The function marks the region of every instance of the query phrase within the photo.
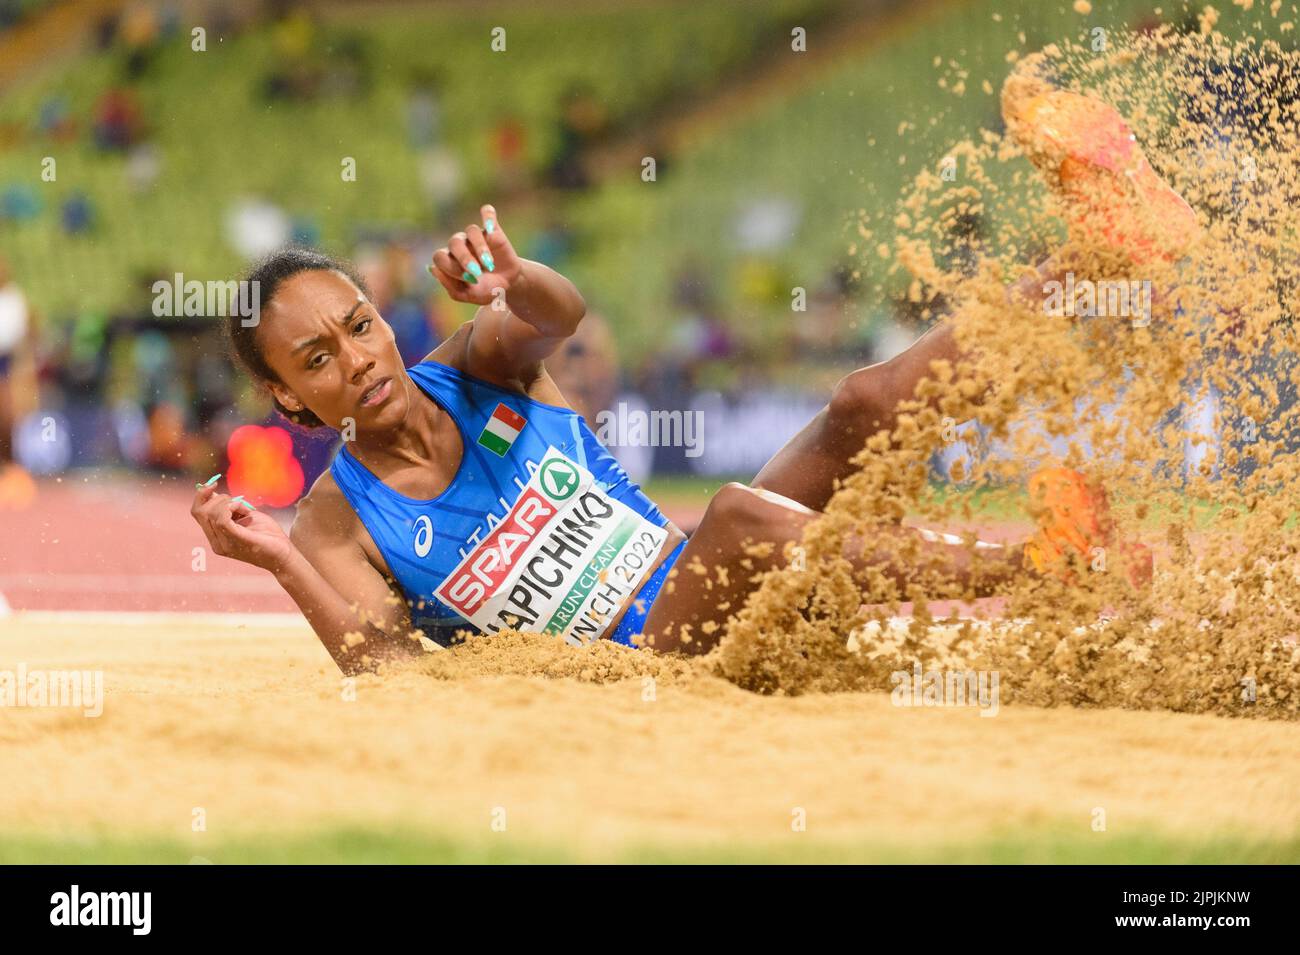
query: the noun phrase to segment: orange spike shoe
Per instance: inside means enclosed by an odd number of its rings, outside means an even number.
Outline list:
[[[1122,116],[1114,108],[1097,99],[1040,85],[1028,87],[1007,85],[1001,106],[1009,134],[1022,146],[1033,163],[1068,200],[1067,221],[1072,238],[1104,243],[1109,247],[1125,251],[1135,263],[1182,258],[1201,232],[1194,209],[1154,171]]]
[[[1154,570],[1150,550],[1139,542],[1117,542],[1117,530],[1104,489],[1096,484],[1089,483],[1081,473],[1064,467],[1048,467],[1031,474],[1028,484],[1030,511],[1040,529],[1024,544],[1025,559],[1038,573],[1055,575],[1065,580],[1072,579],[1066,557],[1071,551],[1091,566],[1099,556],[1104,560],[1107,551],[1117,551],[1127,578],[1136,589],[1150,582]]]

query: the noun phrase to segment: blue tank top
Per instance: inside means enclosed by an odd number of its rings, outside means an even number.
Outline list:
[[[547,563],[559,559],[570,575],[580,574],[569,565],[598,566],[605,572],[592,574],[591,585],[607,582],[609,559],[592,555],[615,535],[595,530],[599,521],[617,509],[630,536],[640,525],[644,551],[654,547],[653,533],[625,512],[624,507],[657,529],[669,523],[574,410],[540,402],[468,375],[438,361],[426,360],[407,370],[422,391],[451,416],[459,431],[464,449],[463,458],[447,489],[431,500],[415,500],[388,487],[353,456],[344,441],[331,464],[331,474],[369,532],[410,604],[412,623],[437,643],[448,644],[458,630],[482,631],[462,613],[434,594],[443,586],[479,551],[519,526],[530,526],[524,499],[531,484],[539,503],[537,472],[562,455],[561,467],[550,470],[551,488],[566,494],[568,477],[588,472],[592,483],[620,505],[612,505],[599,494],[592,494],[585,510],[572,511],[547,556],[538,556],[531,587],[536,591],[555,580],[560,571]],[[526,613],[503,623],[540,630],[548,620],[531,620]],[[640,561],[629,540],[619,558]],[[566,592],[571,603],[583,604],[576,584]],[[573,550],[591,542],[581,558]],[[570,497],[571,508],[588,495]]]

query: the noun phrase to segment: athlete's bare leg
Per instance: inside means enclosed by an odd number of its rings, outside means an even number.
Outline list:
[[[914,396],[918,383],[930,374],[932,363],[943,360],[957,365],[960,355],[951,327],[945,323],[929,331],[895,358],[853,371],[837,383],[827,405],[762,468],[752,483],[754,487],[770,490],[818,511],[824,510],[838,483],[856,470],[851,462],[872,435],[882,430],[892,430],[896,423],[898,405]]]
[[[930,375],[935,362],[948,362],[958,374],[963,363],[971,359],[959,349],[951,324],[945,321],[926,332],[904,351],[890,360],[855,370],[836,383],[828,404],[761,469],[751,486],[771,490],[817,511],[824,510],[838,482],[855,472],[851,460],[863,449],[868,439],[881,430],[892,431],[896,424],[899,404],[914,399],[919,383]],[[1041,302],[1043,283],[1065,271],[1060,263],[1051,258],[1029,271],[1007,290],[1008,302]]]
[[[698,527],[674,565],[670,579],[655,601],[643,627],[654,649],[696,653],[711,649],[721,636],[728,617],[740,611],[762,573],[787,563],[786,544],[799,542],[807,525],[819,516],[815,511],[773,493],[730,483],[716,493]],[[975,596],[988,594],[1001,582],[1023,573],[1021,545],[981,549],[977,560],[969,546],[924,539],[915,528],[898,527],[885,532],[909,537],[904,543],[917,559],[905,565],[899,563],[894,548],[885,547],[879,537],[869,542],[858,537],[846,542],[844,555],[854,567],[881,566],[902,588],[916,580],[918,564],[944,568],[944,575]]]
[[[948,322],[934,327],[894,359],[854,371],[839,382],[826,406],[763,467],[750,487],[734,484],[721,488],[674,566],[672,585],[661,592],[646,620],[645,631],[654,636],[656,649],[706,650],[716,643],[727,617],[737,612],[756,585],[753,578],[785,561],[785,545],[800,540],[804,529],[825,508],[838,483],[856,470],[851,462],[874,433],[895,428],[899,404],[915,397],[918,384],[931,374],[935,362],[945,361],[959,370],[964,358]],[[944,569],[944,576],[977,597],[992,592],[998,583],[1023,573],[1023,545],[980,545],[978,562],[969,544],[922,539],[924,532],[899,525],[885,532],[877,527],[874,541],[847,541],[845,555],[855,567],[883,567],[903,588],[917,580],[917,565],[900,566],[897,554],[910,550],[921,562]],[[1026,274],[1008,290],[1008,299],[1028,300],[1041,295],[1042,283],[1061,270],[1051,259]],[[897,534],[900,546],[889,546],[880,533]],[[745,553],[764,541],[771,545],[762,554]],[[692,640],[682,642],[684,625]]]

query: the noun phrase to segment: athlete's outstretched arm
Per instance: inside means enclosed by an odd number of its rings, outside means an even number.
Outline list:
[[[329,522],[312,519],[297,521],[288,536],[273,518],[219,492],[212,485],[197,489],[191,512],[217,554],[270,570],[301,610],[327,651],[345,674],[354,674],[385,660],[416,653],[420,647],[407,636],[411,629],[407,607],[392,591],[383,577],[366,559],[355,540],[331,531]]]
[[[276,572],[277,581],[294,600],[339,668],[346,674],[360,672],[382,662],[414,654],[420,649],[410,635],[412,628],[406,603],[362,554],[355,541],[303,540],[303,535],[291,533],[298,545],[289,561]],[[362,642],[353,643],[360,634]]]
[[[494,206],[484,205],[481,209],[483,225],[472,224],[450,239],[448,246],[434,253],[431,271],[454,300],[479,305],[461,359],[465,371],[477,377],[527,390],[541,372],[541,362],[574,333],[586,312],[586,303],[572,282],[542,264],[520,258],[501,227]]]

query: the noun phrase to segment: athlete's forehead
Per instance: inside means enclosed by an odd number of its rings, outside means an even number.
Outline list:
[[[334,270],[312,270],[297,274],[286,280],[277,290],[269,306],[264,311],[258,332],[263,346],[293,352],[306,343],[332,334],[345,326],[368,301],[364,294],[348,277]]]
[[[297,274],[286,280],[277,291],[270,305],[270,311],[284,319],[287,326],[294,317],[311,324],[322,321],[340,323],[360,304],[367,301],[365,294],[345,275],[335,270],[309,270]]]

